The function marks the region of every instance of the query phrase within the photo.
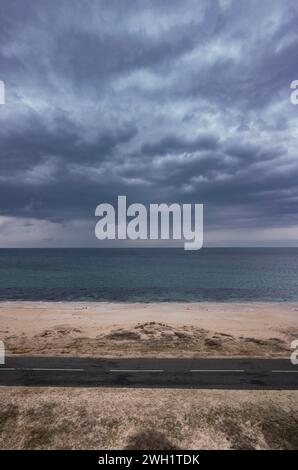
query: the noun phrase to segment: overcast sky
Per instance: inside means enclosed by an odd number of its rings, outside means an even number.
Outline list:
[[[115,202],[118,195],[127,195],[129,202],[180,202],[203,203],[205,210],[205,244],[219,246],[298,246],[298,144],[298,107],[290,103],[290,83],[298,77],[298,0],[44,0],[0,0],[0,78],[6,85],[6,104],[0,107],[0,247],[100,246],[94,235],[95,207],[102,202]]]

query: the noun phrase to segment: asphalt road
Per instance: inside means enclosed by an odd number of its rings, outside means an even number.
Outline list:
[[[0,366],[0,386],[42,386],[65,387],[128,387],[173,388],[230,389],[265,389],[288,390],[298,389],[298,366],[293,366],[289,359],[241,359],[223,358],[201,359],[168,359],[148,358],[132,359],[128,358],[112,359],[57,357],[8,357],[5,364]]]

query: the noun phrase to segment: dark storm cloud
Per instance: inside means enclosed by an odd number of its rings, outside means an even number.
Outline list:
[[[142,145],[141,149],[144,154],[153,156],[160,155],[164,155],[170,153],[193,152],[197,150],[208,149],[214,149],[217,147],[218,139],[216,136],[209,134],[204,134],[192,140],[188,140],[174,135],[170,135],[163,138],[157,142],[149,142]]]
[[[64,114],[56,113],[50,125],[44,121],[41,114],[33,114],[29,116],[24,124],[13,129],[6,129],[5,124],[0,133],[1,137],[1,152],[0,167],[3,172],[8,172],[9,175],[17,170],[25,170],[37,164],[45,158],[54,156],[56,160],[61,158],[61,163],[66,163],[78,161],[90,163],[92,160],[101,161],[110,157],[114,149],[119,145],[130,141],[137,133],[137,128],[133,125],[116,126],[109,129],[105,129],[99,128],[95,137],[90,141],[85,139],[77,124],[71,121]]]
[[[0,78],[6,82],[7,105],[0,107],[0,221],[14,240],[14,226],[34,227],[41,240],[52,240],[65,245],[73,238],[73,223],[80,223],[80,245],[92,243],[90,234],[95,206],[100,202],[115,201],[118,194],[126,194],[131,202],[204,202],[207,231],[239,228],[260,230],[272,228],[283,231],[297,225],[298,177],[297,152],[297,109],[289,103],[290,83],[298,77],[298,7],[294,0],[235,1],[229,0],[104,1],[81,0],[63,1],[28,0],[24,2],[11,0],[0,5]],[[47,230],[54,230],[49,239]]]

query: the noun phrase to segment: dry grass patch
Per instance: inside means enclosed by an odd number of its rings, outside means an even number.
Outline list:
[[[0,392],[1,405],[0,414],[0,449],[205,449],[298,449],[298,392],[254,391],[179,390],[111,389],[34,389],[1,387]]]
[[[284,356],[289,356],[289,344],[283,340],[275,337],[263,339],[241,336],[237,337],[225,333],[215,332],[192,326],[173,326],[158,322],[146,322],[127,328],[115,328],[107,333],[101,333],[94,338],[83,337],[80,329],[60,326],[47,330],[31,338],[25,335],[17,336],[9,336],[4,339],[9,354],[38,355],[64,355],[102,357],[177,357],[193,357],[216,356],[261,356],[265,357]]]

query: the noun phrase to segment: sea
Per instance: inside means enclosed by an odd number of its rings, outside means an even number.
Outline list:
[[[298,302],[298,248],[204,248],[198,251],[185,251],[181,248],[117,249],[0,249],[0,301],[53,301],[150,302],[248,302]]]

